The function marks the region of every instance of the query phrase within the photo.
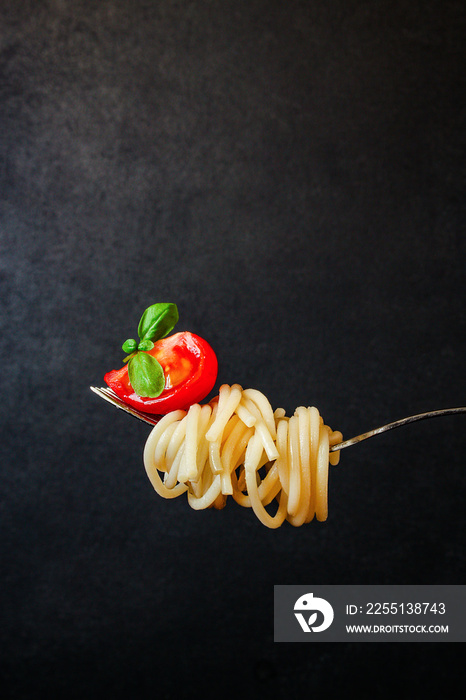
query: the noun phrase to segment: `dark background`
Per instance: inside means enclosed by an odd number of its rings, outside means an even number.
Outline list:
[[[1,384],[1,667],[4,698],[35,698],[39,692],[70,698],[204,697],[211,691],[226,697],[290,698],[321,691],[346,695],[351,687],[376,698],[402,691],[416,698],[425,686],[441,692],[458,673],[458,644],[273,644],[273,584],[456,584],[465,582],[465,418],[454,416],[418,423],[348,449],[330,475],[329,521],[271,531],[233,501],[222,511],[192,511],[184,498],[166,502],[155,494],[144,471],[141,455],[149,428],[104,403],[88,389],[122,361],[121,342],[134,336],[142,310],[156,301],[176,302],[181,315],[177,329],[197,332],[211,343],[219,357],[218,385],[233,382],[263,390],[275,408],[315,404],[329,424],[347,437],[406,415],[466,403],[464,283],[465,12],[463,2],[334,0],[313,2],[122,0],[0,0],[0,69]]]

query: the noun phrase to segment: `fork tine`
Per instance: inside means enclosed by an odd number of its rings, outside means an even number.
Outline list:
[[[112,390],[105,387],[97,387],[91,386],[90,389],[96,394],[116,407],[137,418],[151,425],[155,425],[160,421],[160,416],[152,415],[142,412],[129,406],[122,401]]]

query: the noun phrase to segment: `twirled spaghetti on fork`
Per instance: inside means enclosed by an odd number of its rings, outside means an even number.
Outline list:
[[[341,433],[324,424],[317,408],[300,406],[289,418],[281,407],[274,411],[265,395],[254,389],[244,389],[238,384],[230,386],[225,384],[220,387],[218,396],[205,405],[193,404],[186,410],[176,410],[166,414],[152,430],[147,440],[144,451],[144,463],[150,481],[159,495],[166,498],[174,498],[186,492],[190,506],[195,509],[213,507],[220,509],[224,507],[228,496],[232,496],[239,505],[252,508],[261,522],[269,528],[277,528],[286,520],[296,527],[309,522],[315,517],[320,521],[326,520],[328,513],[328,467],[339,462],[339,451],[329,453],[329,448],[342,440]]]

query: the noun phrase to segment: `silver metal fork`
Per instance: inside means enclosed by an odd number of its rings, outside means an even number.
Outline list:
[[[456,407],[436,410],[422,413],[403,418],[376,428],[330,447],[330,452],[334,452],[358,443],[364,440],[389,430],[403,426],[417,421],[440,416],[453,414],[466,413],[466,407]],[[116,395],[111,389],[104,387],[99,388],[91,386],[90,389],[99,396],[113,405],[131,415],[153,426],[157,424],[161,418],[161,416],[145,413],[129,406]]]

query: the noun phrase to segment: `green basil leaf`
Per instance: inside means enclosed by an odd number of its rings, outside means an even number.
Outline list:
[[[136,340],[132,339],[127,339],[122,346],[123,351],[128,354],[132,353],[137,349],[138,345]]]
[[[129,381],[134,390],[139,396],[144,397],[156,398],[161,394],[165,386],[165,379],[162,367],[158,361],[152,356],[144,352],[139,352],[129,361],[128,368]]]
[[[179,320],[178,310],[176,304],[166,303],[157,303],[147,308],[141,317],[138,328],[138,332],[140,340],[151,340],[155,342],[169,334]]]
[[[146,340],[143,340],[138,344],[137,349],[141,351],[149,351],[154,348],[154,343],[150,340],[148,339],[144,339]]]

